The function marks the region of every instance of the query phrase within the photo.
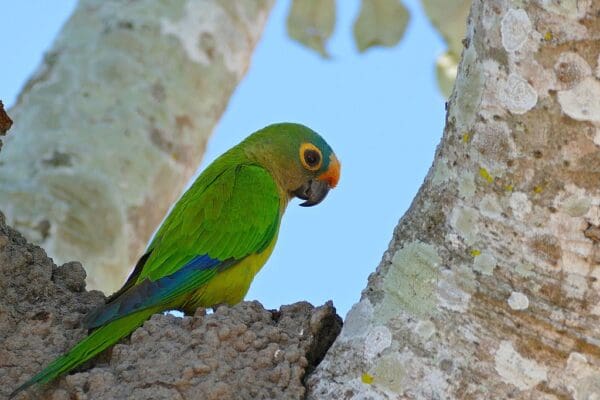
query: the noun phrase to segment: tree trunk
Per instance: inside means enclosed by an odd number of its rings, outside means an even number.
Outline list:
[[[478,0],[473,3],[459,72],[448,110],[446,128],[433,165],[412,206],[398,224],[389,248],[359,301],[350,311],[340,336],[309,381],[310,399],[465,398],[591,399],[600,396],[600,172],[600,2],[591,0],[556,2],[547,1],[523,2]]]
[[[16,122],[5,141],[0,168],[0,203],[9,223],[31,240],[40,245],[59,263],[75,259],[83,262],[87,269],[89,286],[111,292],[123,282],[130,267],[141,254],[153,231],[199,165],[207,139],[226,106],[232,92],[247,69],[251,56],[274,0],[243,1],[137,2],[82,0],[45,57],[42,66],[26,86],[10,113]]]

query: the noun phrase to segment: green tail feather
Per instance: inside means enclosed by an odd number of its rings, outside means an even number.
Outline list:
[[[47,367],[24,383],[16,389],[9,395],[9,399],[12,398],[20,392],[35,384],[44,384],[73,369],[95,356],[129,334],[143,323],[148,317],[154,313],[154,310],[144,310],[121,318],[97,329],[84,339],[73,347],[70,351],[51,362]]]

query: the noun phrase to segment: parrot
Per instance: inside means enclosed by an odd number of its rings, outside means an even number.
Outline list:
[[[234,305],[243,300],[253,279],[270,256],[276,243],[282,217],[289,202],[295,197],[303,200],[301,206],[307,207],[319,204],[338,183],[341,165],[331,148],[319,134],[304,125],[293,123],[275,123],[255,132],[220,156],[205,169],[175,204],[160,226],[122,288],[107,298],[105,304],[87,314],[83,323],[88,330],[87,336],[12,392],[10,398],[33,385],[46,384],[86,362],[131,333],[153,314],[178,309],[191,316],[197,308],[213,308],[223,304]]]

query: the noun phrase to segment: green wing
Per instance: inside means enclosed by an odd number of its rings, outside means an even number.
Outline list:
[[[196,257],[205,256],[222,261],[239,260],[249,255],[259,253],[269,245],[276,235],[281,216],[279,191],[270,173],[260,166],[253,164],[237,164],[217,171],[207,170],[180,199],[162,225],[148,249],[150,254],[137,278],[138,283],[147,278],[152,281],[171,274]]]
[[[135,312],[159,306],[171,307],[178,297],[196,289],[207,282],[221,270],[250,255],[262,252],[275,238],[281,216],[278,190],[270,174],[260,166],[249,164],[239,164],[219,171],[207,170],[181,198],[162,225],[145,255],[141,258],[127,283],[116,293],[111,296],[105,306],[87,316],[86,325],[90,328],[95,328]]]

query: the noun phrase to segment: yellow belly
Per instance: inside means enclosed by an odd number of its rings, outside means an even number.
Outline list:
[[[186,313],[191,314],[199,307],[207,308],[222,304],[234,305],[242,301],[246,294],[254,277],[266,262],[275,247],[276,238],[272,243],[261,253],[247,257],[238,263],[220,272],[207,283],[194,292],[185,303],[183,308]]]

